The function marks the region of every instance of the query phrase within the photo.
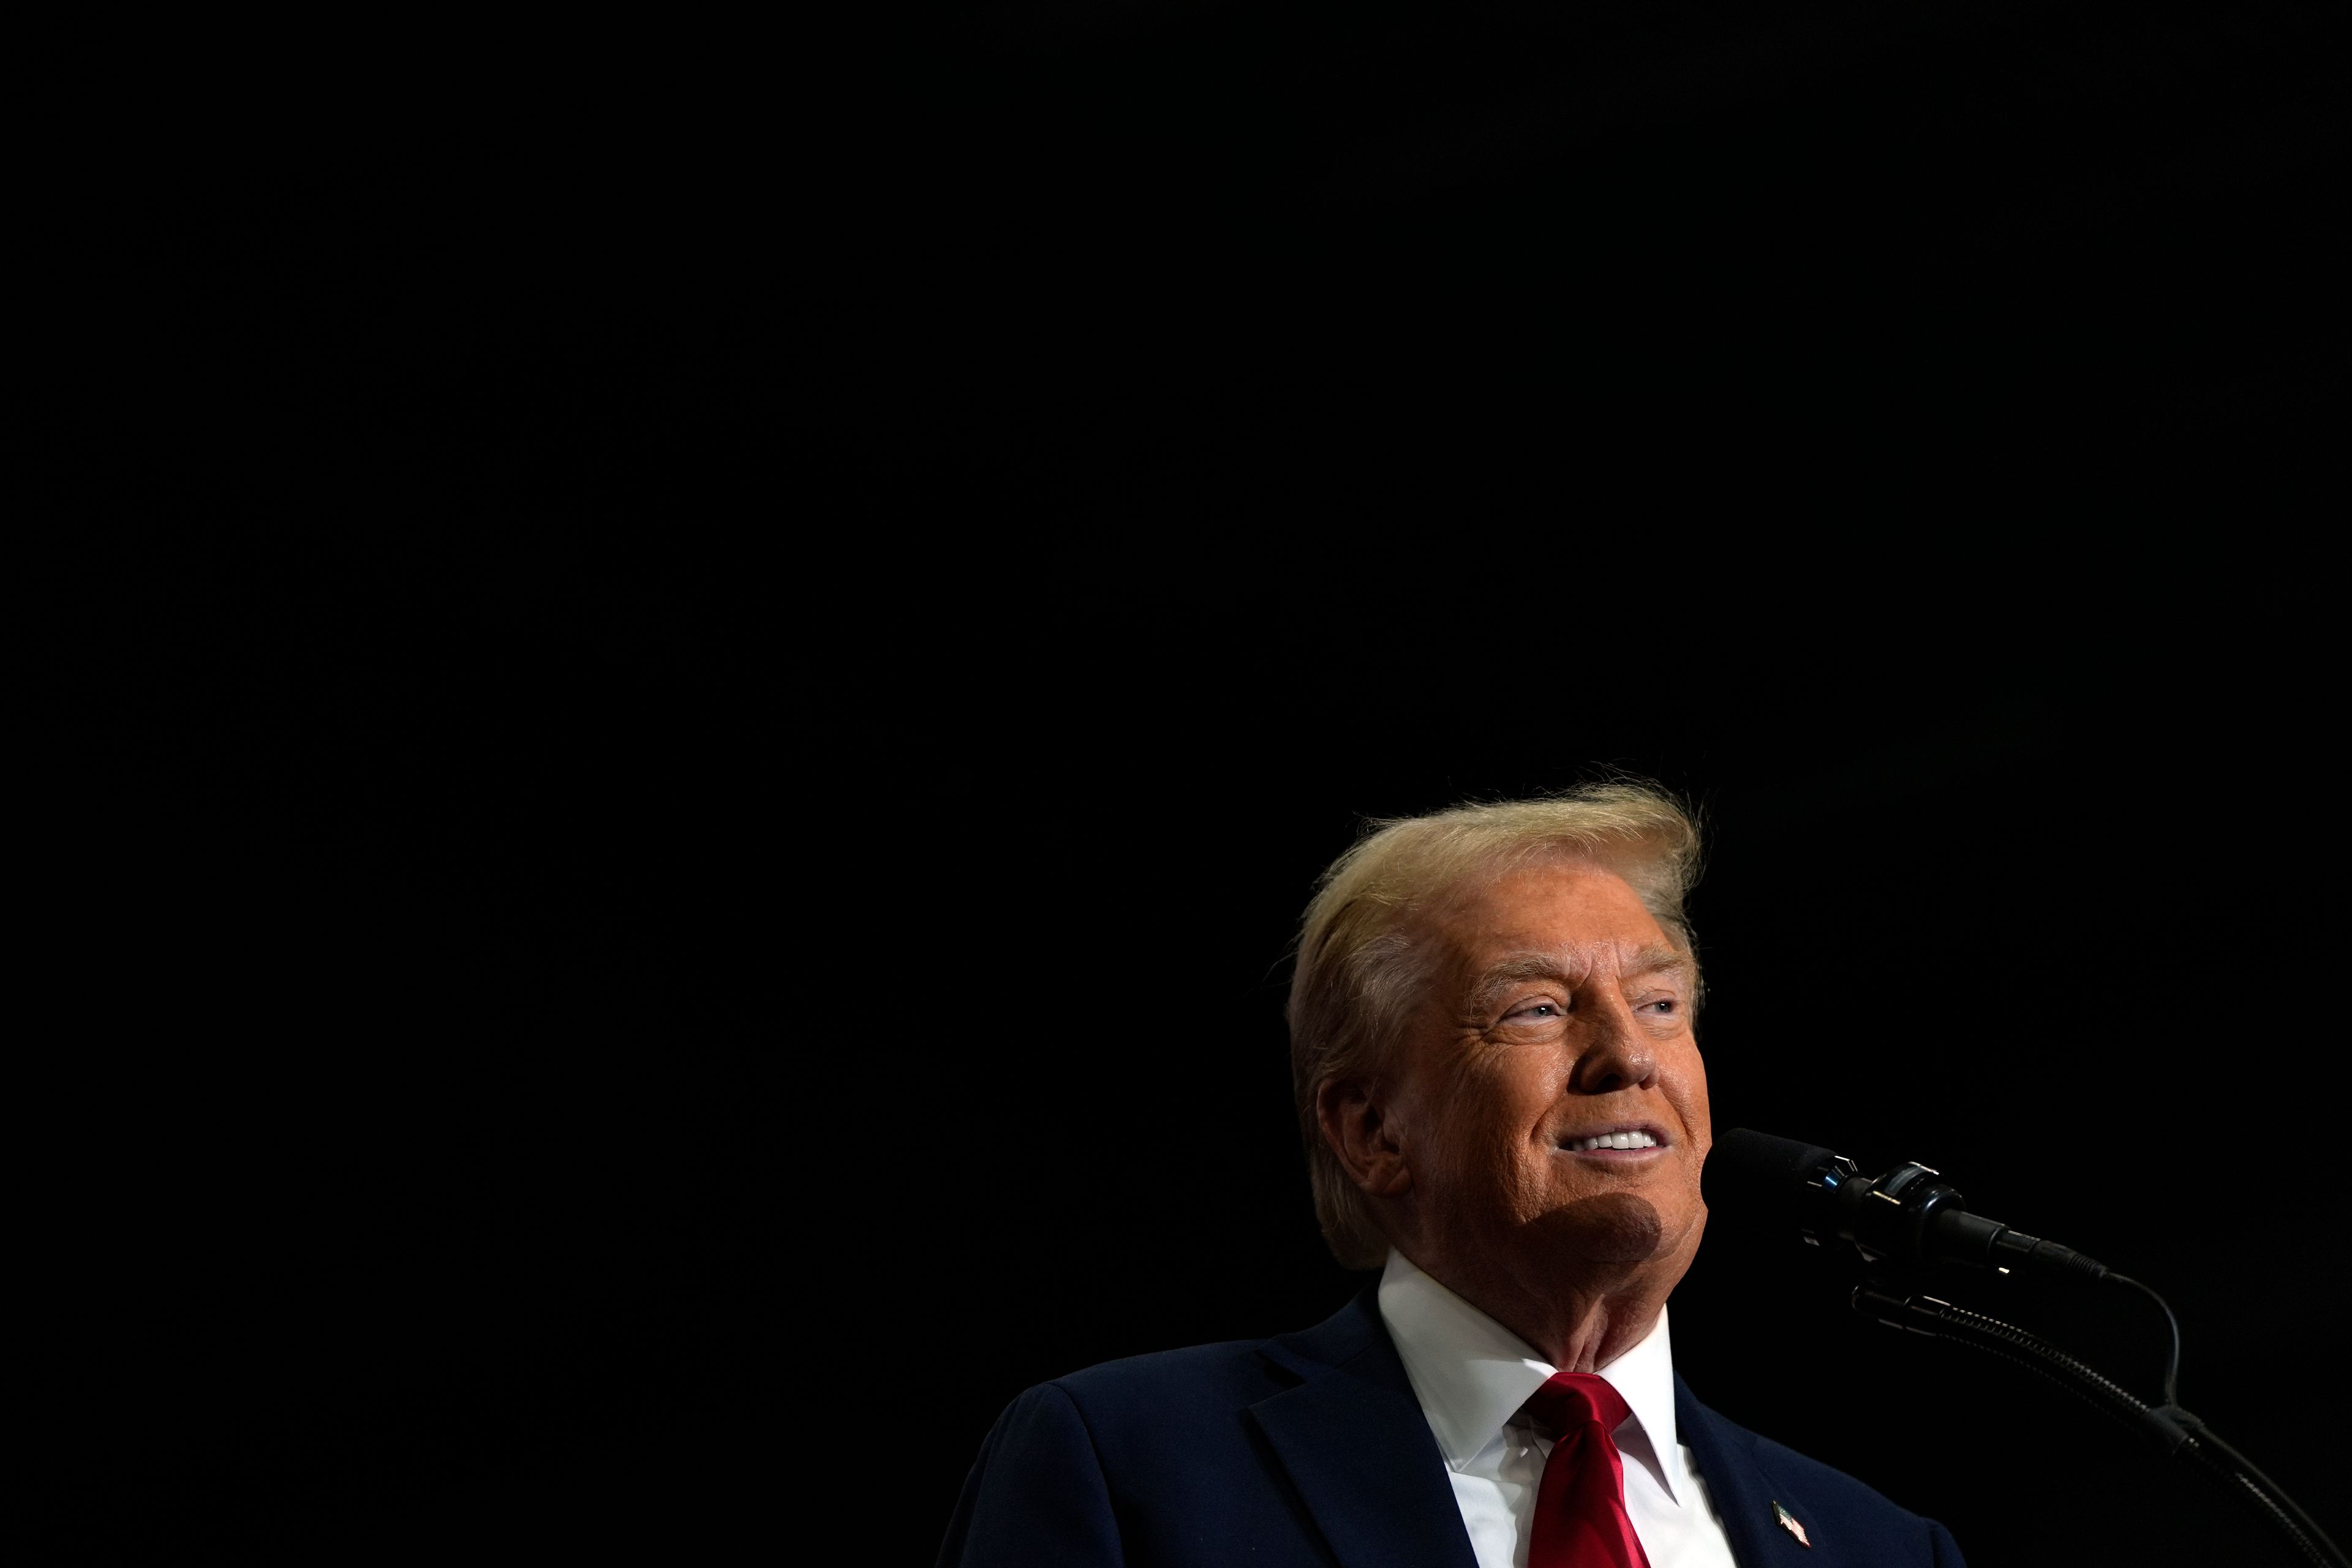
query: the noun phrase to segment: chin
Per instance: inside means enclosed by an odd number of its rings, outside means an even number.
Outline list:
[[[1577,1198],[1547,1212],[1529,1226],[1528,1241],[1544,1253],[1589,1262],[1637,1263],[1648,1260],[1667,1248],[1665,1222],[1655,1205],[1637,1193],[1608,1192]]]

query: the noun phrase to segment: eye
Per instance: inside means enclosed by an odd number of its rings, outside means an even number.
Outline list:
[[[1660,1016],[1671,1016],[1679,1012],[1681,1005],[1678,999],[1671,997],[1654,999],[1643,1005],[1645,1009],[1656,1011]]]
[[[1549,1019],[1563,1016],[1566,1009],[1558,1003],[1549,1000],[1542,1000],[1522,1005],[1506,1014],[1506,1018],[1526,1018]]]

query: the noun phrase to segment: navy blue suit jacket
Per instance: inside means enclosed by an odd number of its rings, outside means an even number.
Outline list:
[[[1028,1390],[1010,1406],[986,1439],[954,1513],[940,1561],[943,1568],[1073,1563],[1158,1568],[1241,1564],[1361,1568],[1476,1568],[1443,1459],[1369,1289],[1321,1326],[1271,1341],[1206,1346],[1110,1363]],[[1960,1568],[1960,1553],[1942,1526],[1903,1510],[1850,1477],[1738,1427],[1701,1405],[1676,1378],[1679,1439],[1692,1448],[1741,1568]],[[1802,1545],[1777,1521],[1776,1503],[1802,1524],[1812,1544]]]

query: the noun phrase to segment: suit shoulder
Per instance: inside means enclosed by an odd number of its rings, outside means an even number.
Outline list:
[[[1285,1386],[1260,1353],[1261,1342],[1236,1341],[1161,1352],[1109,1361],[1049,1381],[1049,1385],[1069,1397],[1082,1411],[1108,1413],[1131,1406],[1186,1406],[1208,1398],[1221,1405],[1261,1399]]]
[[[1041,1384],[1023,1396],[1024,1401],[1061,1403],[1084,1427],[1100,1461],[1116,1471],[1125,1462],[1181,1450],[1203,1455],[1248,1439],[1249,1407],[1293,1385],[1297,1382],[1260,1354],[1257,1342],[1234,1342],[1157,1352],[1105,1363]]]

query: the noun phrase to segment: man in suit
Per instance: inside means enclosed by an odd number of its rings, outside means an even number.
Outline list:
[[[1700,977],[1682,905],[1697,864],[1697,832],[1686,815],[1658,793],[1618,784],[1544,800],[1473,806],[1385,825],[1333,865],[1306,913],[1289,1006],[1295,1087],[1323,1232],[1342,1264],[1381,1269],[1380,1280],[1318,1327],[1264,1342],[1208,1346],[1108,1363],[1028,1390],[988,1436],[950,1524],[941,1564],[1444,1564],[1450,1568],[1697,1568],[1960,1563],[1950,1535],[1836,1471],[1737,1426],[1699,1405],[1674,1373],[1665,1301],[1696,1255],[1706,1220],[1699,1174],[1711,1141],[1706,1076],[1692,1026]]]

